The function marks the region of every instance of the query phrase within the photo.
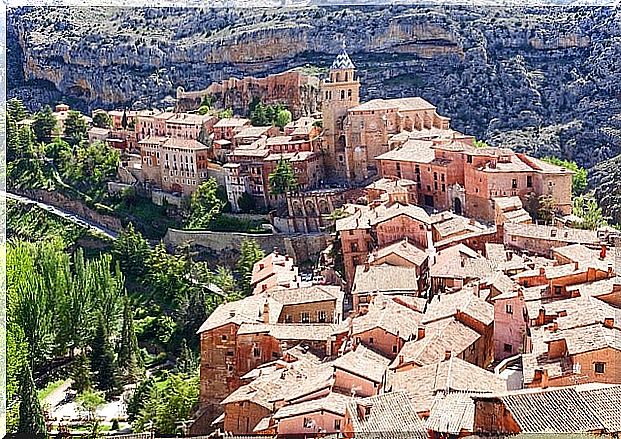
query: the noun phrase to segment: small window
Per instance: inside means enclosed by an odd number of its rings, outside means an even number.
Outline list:
[[[285,323],[292,323],[293,319],[292,321],[292,316],[287,314],[286,316],[285,314]]]
[[[445,192],[446,190],[445,184],[440,185],[442,186],[442,192]]]
[[[304,323],[309,323],[310,321],[310,316],[308,312],[302,312],[301,315],[301,322]]]
[[[326,311],[322,310],[319,310],[317,314],[319,323],[325,323],[327,320],[327,315]]]
[[[374,341],[373,337],[370,337],[369,340],[369,344],[373,344],[374,342]]]
[[[397,353],[397,346],[395,345],[393,345],[392,350],[393,353]]]
[[[533,183],[532,182],[532,176],[527,176],[527,187],[530,188],[531,188]]]
[[[254,357],[258,358],[261,357],[261,352],[260,348],[256,347],[253,349],[253,353]]]
[[[518,183],[517,179],[512,179],[512,187],[513,189],[517,189],[518,185]]]
[[[434,180],[438,180],[438,176],[437,172],[434,172]]]
[[[352,243],[350,244],[351,252],[358,252],[358,244],[356,243]]]
[[[354,231],[353,230],[349,230],[348,233],[350,236],[354,235]]]
[[[228,338],[227,335],[222,335],[221,338],[223,342],[226,342]]]
[[[605,371],[605,363],[601,362],[596,362],[595,364],[594,362],[594,367],[595,373],[602,373],[602,375]]]
[[[512,351],[512,345],[510,344],[504,344],[504,352],[509,353],[513,352]]]
[[[304,418],[303,421],[303,427],[306,428],[312,428],[314,424],[314,423],[311,418]]]
[[[506,304],[506,313],[509,314],[513,314],[513,312],[512,305],[510,304]]]
[[[340,431],[341,425],[341,420],[339,419],[335,419],[334,422],[334,430],[339,431]]]
[[[235,356],[234,355],[234,351],[232,350],[227,350],[226,355],[226,356],[231,357]]]
[[[561,286],[554,286],[554,294],[557,295],[561,295]]]
[[[436,190],[438,190],[438,185],[437,181],[434,181],[434,190],[438,191]]]
[[[469,155],[467,157],[467,163],[472,163],[473,161],[472,157],[473,156]]]

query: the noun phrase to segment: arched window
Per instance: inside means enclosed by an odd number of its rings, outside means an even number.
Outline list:
[[[351,98],[352,96],[352,90],[350,89],[348,89],[348,97]]]
[[[348,80],[348,74],[349,73],[345,72],[345,82],[349,81]]]
[[[343,100],[344,100],[345,96],[345,91],[343,90],[341,90],[341,95],[340,99]]]

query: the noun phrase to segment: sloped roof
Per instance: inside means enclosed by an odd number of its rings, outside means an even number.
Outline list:
[[[371,263],[379,259],[381,259],[391,254],[394,254],[403,259],[417,266],[421,266],[429,256],[427,253],[405,240],[382,247],[371,255]]]
[[[403,364],[414,363],[420,366],[434,364],[444,359],[446,351],[451,351],[456,355],[460,354],[479,339],[482,336],[467,326],[453,318],[441,320],[425,326],[425,336],[420,339],[406,342],[403,346],[397,358],[393,362],[390,367],[395,368],[399,367],[403,359]]]
[[[583,401],[575,390],[570,388],[563,388],[557,390],[535,393],[506,395],[499,398],[503,403],[521,429],[523,433],[560,433],[583,432],[598,430],[603,428],[602,422],[598,419],[596,412]]]
[[[325,411],[338,415],[345,416],[345,408],[350,397],[337,393],[331,392],[325,397],[317,399],[305,401],[298,403],[284,406],[277,411],[274,415],[274,419],[282,419],[316,412]]]
[[[389,366],[390,360],[360,344],[356,349],[348,352],[334,361],[334,367],[354,374],[373,381],[377,383],[380,383],[387,367]]]
[[[264,296],[259,296],[251,296],[238,301],[223,304],[217,307],[201,326],[197,333],[201,333],[207,331],[232,323],[239,326],[245,323],[258,323],[262,322],[262,315],[266,299],[270,310],[269,317],[271,323],[277,323],[282,307],[280,303],[272,299],[268,299]]]
[[[359,294],[381,292],[385,293],[398,292],[418,292],[418,279],[415,268],[405,267],[385,264],[379,265],[369,265],[368,267],[360,265],[356,267],[355,275],[352,290],[352,294]]]
[[[404,439],[427,438],[427,433],[424,426],[417,414],[415,407],[405,392],[391,392],[367,398],[363,398],[348,402],[347,409],[353,424],[353,431],[356,437],[365,437],[377,439]],[[359,407],[365,411],[359,414]]]
[[[494,309],[493,305],[478,297],[471,288],[464,288],[459,291],[454,293],[440,294],[436,295],[429,304],[426,311],[423,319],[423,323],[428,323],[455,315],[459,311],[480,322],[485,325],[491,324],[494,319]]]
[[[343,46],[340,52],[335,59],[332,64],[330,68],[332,70],[344,70],[355,69],[355,66],[351,60],[344,46]]]
[[[425,422],[426,428],[435,432],[444,433],[448,433],[456,435],[464,431],[469,432],[473,432],[475,409],[475,404],[472,398],[473,393],[465,392],[439,392],[435,397],[430,411],[430,415]]]
[[[423,318],[423,314],[379,295],[375,297],[374,301],[369,307],[369,311],[365,314],[357,317],[353,319],[353,334],[359,334],[377,328],[381,328],[393,335],[398,336],[404,340],[416,333],[421,320]]]
[[[392,391],[403,390],[407,391],[410,398],[415,405],[418,413],[430,411],[435,395],[438,391],[464,391],[484,393],[495,393],[507,391],[506,381],[493,373],[460,359],[456,357],[433,364],[393,373],[388,376],[387,388]]]

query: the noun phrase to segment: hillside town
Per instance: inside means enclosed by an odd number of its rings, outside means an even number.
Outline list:
[[[621,421],[615,408],[621,403],[621,281],[617,275],[618,230],[608,227],[591,230],[572,228],[572,170],[504,147],[491,147],[451,128],[450,119],[439,114],[433,104],[417,96],[361,102],[358,73],[344,46],[317,87],[322,109],[303,110],[301,91],[308,81],[298,72],[247,81],[237,80],[216,87],[221,101],[226,88],[263,90],[262,105],[283,104],[290,116],[280,124],[254,125],[248,115],[193,109],[96,111],[86,118],[89,142],[101,141],[122,152],[117,181],[107,183],[110,192],[141,186],[156,204],[181,205],[211,178],[224,188],[233,213],[267,212],[276,235],[328,234],[330,239],[310,277],[303,274],[300,261],[285,248],[275,248],[253,265],[249,296],[219,304],[200,327],[200,387],[198,408],[189,427],[189,433],[243,438],[354,437],[418,438],[489,437],[544,432],[620,435]],[[273,179],[286,168],[296,183],[274,192]],[[62,103],[54,109],[60,132],[69,107]],[[111,118],[107,128],[92,125],[99,112]],[[197,94],[196,107],[210,100]]]

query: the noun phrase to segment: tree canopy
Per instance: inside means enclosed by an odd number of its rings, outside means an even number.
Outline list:
[[[265,257],[265,254],[256,241],[251,239],[246,239],[242,241],[240,258],[238,259],[237,269],[240,279],[240,285],[243,293],[249,295],[252,293],[251,288],[251,283],[252,271],[254,264]]]
[[[215,179],[211,178],[201,184],[191,196],[190,207],[190,215],[187,224],[188,228],[193,229],[206,229],[212,221],[221,214],[224,204],[222,200],[218,197],[218,185]]]
[[[105,112],[103,111],[99,111],[93,115],[93,124],[95,127],[102,128],[110,128],[112,125],[112,120],[110,116]]]
[[[273,195],[279,195],[288,193],[288,192],[297,188],[297,181],[292,167],[290,163],[284,159],[280,159],[273,173],[269,174],[268,178],[269,182],[270,190]]]
[[[80,112],[74,110],[70,110],[64,123],[64,136],[71,145],[77,145],[88,138],[88,126],[83,116]]]
[[[54,132],[57,126],[57,122],[55,117],[50,107],[46,106],[40,111],[35,114],[33,119],[34,119],[32,126],[33,131],[36,137],[37,141],[41,142],[49,140]]]

